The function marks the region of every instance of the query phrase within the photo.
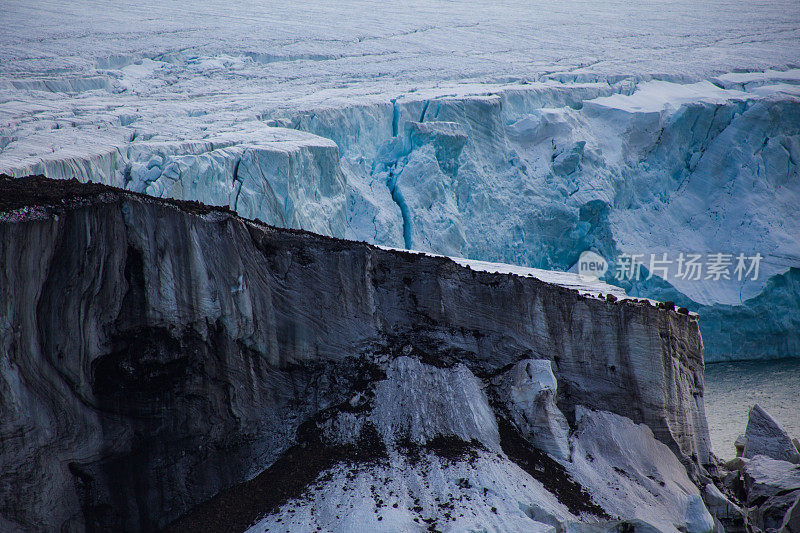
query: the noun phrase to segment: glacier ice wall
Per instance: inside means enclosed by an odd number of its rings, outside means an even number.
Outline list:
[[[252,130],[200,141],[146,142],[104,147],[89,155],[49,157],[6,170],[11,176],[44,175],[53,178],[77,178],[82,181],[95,181],[158,197],[190,200],[217,206],[226,206],[244,216],[282,227],[310,230],[322,234],[341,237],[345,233],[346,180],[340,168],[336,144],[327,139],[297,131],[263,126]]]
[[[581,252],[591,248],[613,262],[619,254],[740,253],[764,255],[758,281],[651,279],[621,284],[631,294],[673,301],[701,313],[707,360],[797,356],[800,343],[800,309],[795,270],[800,264],[800,235],[798,162],[800,158],[800,70],[720,75],[709,80],[682,83],[663,77],[580,77],[527,83],[466,85],[462,87],[410,91],[391,98],[382,96],[315,104],[299,109],[268,108],[254,120],[222,127],[222,132],[196,141],[182,141],[148,128],[134,117],[115,117],[120,130],[132,132],[112,146],[66,147],[46,156],[36,155],[41,144],[59,144],[65,134],[61,128],[10,141],[0,155],[0,170],[17,176],[36,173],[109,183],[157,196],[197,200],[230,207],[243,215],[278,225],[391,246],[548,269],[572,270]],[[71,136],[88,140],[87,130]]]
[[[680,253],[763,254],[758,280],[654,278],[622,284],[630,293],[673,301],[703,313],[707,359],[797,356],[800,337],[800,306],[792,269],[800,266],[800,219],[795,212],[800,199],[800,106],[797,71],[772,75],[730,75],[687,85],[664,81],[574,84],[569,87],[510,87],[483,95],[426,97],[416,94],[394,100],[391,112],[392,136],[377,146],[373,138],[387,129],[389,109],[353,110],[362,132],[369,131],[370,142],[337,139],[349,185],[348,237],[444,254],[562,270],[573,269],[581,252],[590,248],[613,261],[620,253],[676,257]],[[315,110],[313,122],[291,117],[292,126],[326,136],[342,110]],[[382,119],[383,127],[365,123],[365,117]],[[387,219],[403,234],[386,230]]]

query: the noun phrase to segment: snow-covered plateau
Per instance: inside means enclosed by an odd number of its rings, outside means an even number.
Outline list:
[[[621,282],[628,294],[673,301],[701,314],[707,361],[800,355],[800,178],[800,4],[791,0],[755,4],[738,0],[702,2],[416,2],[380,7],[352,1],[275,4],[255,1],[232,8],[225,2],[71,2],[3,2],[0,20],[0,171],[16,176],[38,174],[108,183],[156,196],[198,200],[282,226],[440,254],[554,270],[574,270],[581,251],[592,250],[610,261],[609,282],[622,254],[677,258],[680,253],[763,255],[757,278],[683,279],[653,270],[653,278]]]

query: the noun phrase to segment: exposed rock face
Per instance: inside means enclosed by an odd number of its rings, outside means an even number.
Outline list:
[[[406,398],[422,381],[452,392],[451,403],[444,407],[430,397],[421,402],[453,422],[449,409],[462,404],[474,417],[449,430],[461,439],[475,437],[488,451],[498,428],[479,400],[479,383],[525,359],[550,359],[558,379],[558,408],[572,421],[578,405],[643,424],[694,474],[710,459],[703,403],[702,345],[696,318],[631,300],[611,302],[531,278],[475,271],[444,258],[400,252],[249,222],[225,210],[153,199],[92,185],[0,179],[0,431],[2,450],[0,481],[0,525],[4,530],[74,528],[147,530],[164,526],[195,505],[277,463],[302,437],[301,425],[331,407],[361,409],[365,385],[390,380],[374,390],[377,397]],[[426,427],[397,417],[387,426],[401,432]],[[416,434],[420,443],[430,436],[422,430]],[[397,415],[418,416],[410,409]]]
[[[745,521],[745,516],[741,508],[733,502],[712,483],[708,483],[704,488],[703,493],[703,498],[707,506],[710,513],[725,527],[726,531],[737,531],[739,527],[743,528]]]
[[[387,379],[377,384],[375,392],[375,403],[384,407],[374,413],[372,420],[387,446],[404,439],[418,445],[424,445],[440,435],[455,436],[466,442],[479,441],[494,451],[499,451],[499,434],[494,414],[482,389],[482,383],[462,364],[443,369],[425,365],[418,360],[401,355],[388,366]]]
[[[757,455],[763,455],[774,459],[796,463],[800,462],[800,455],[791,438],[765,410],[756,403],[750,411],[745,435],[746,443],[744,449],[744,457],[751,458]]]
[[[797,500],[787,513],[781,528],[781,533],[796,533],[800,532],[800,494],[798,494]]]
[[[800,495],[800,466],[759,455],[750,460],[744,467],[743,471],[749,522],[753,525],[765,531],[777,531],[786,519],[790,509]]]
[[[507,400],[507,408],[515,424],[529,441],[552,456],[565,460],[569,458],[568,434],[569,430],[568,422],[556,405],[557,381],[552,371],[550,360],[522,360],[502,376],[503,397]]]

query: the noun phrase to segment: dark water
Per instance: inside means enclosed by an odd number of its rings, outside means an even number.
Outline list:
[[[729,459],[735,456],[733,444],[738,435],[743,434],[746,428],[748,412],[754,403],[758,404],[773,416],[791,436],[800,438],[800,358],[775,361],[762,361],[719,363],[707,364],[705,370],[705,404],[714,454],[721,458]]]

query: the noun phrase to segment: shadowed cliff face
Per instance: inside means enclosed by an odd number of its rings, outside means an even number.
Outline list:
[[[703,404],[702,344],[696,318],[635,301],[609,302],[531,278],[472,271],[444,258],[388,250],[247,221],[227,211],[173,201],[156,200],[100,186],[63,182],[55,194],[48,181],[27,179],[28,197],[0,178],[0,390],[0,529],[24,528],[151,529],[163,526],[223,489],[257,475],[296,443],[298,427],[322,410],[345,401],[381,376],[389,363],[402,354],[442,368],[462,363],[477,377],[489,377],[523,358],[551,359],[559,381],[558,405],[572,421],[576,405],[613,412],[647,424],[692,471],[710,460]]]

